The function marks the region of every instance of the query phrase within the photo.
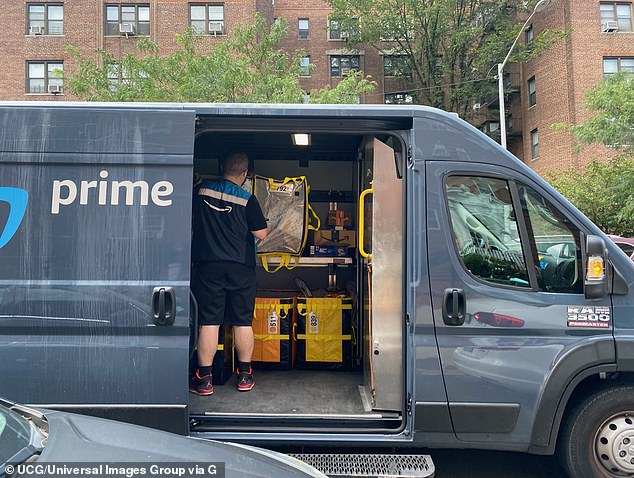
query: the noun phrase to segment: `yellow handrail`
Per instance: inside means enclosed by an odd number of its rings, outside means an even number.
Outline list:
[[[372,254],[365,251],[364,248],[364,226],[365,204],[365,197],[370,194],[373,194],[373,187],[371,184],[371,187],[363,191],[360,196],[359,201],[359,215],[358,219],[359,235],[358,234],[359,240],[358,248],[361,256],[368,259],[370,262],[372,259]]]

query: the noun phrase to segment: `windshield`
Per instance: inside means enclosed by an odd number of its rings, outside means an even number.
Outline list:
[[[0,466],[4,465],[12,457],[30,444],[31,428],[29,422],[22,416],[12,411],[5,407],[0,405]]]

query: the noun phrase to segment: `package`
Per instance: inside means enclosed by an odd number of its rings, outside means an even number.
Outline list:
[[[350,370],[353,366],[354,335],[352,325],[352,301],[350,297],[341,296],[339,297],[313,298],[298,297],[297,302],[297,313],[294,337],[296,350],[295,367],[299,369]]]
[[[304,249],[307,238],[308,230],[318,230],[320,221],[308,203],[309,184],[304,176],[279,180],[255,175],[253,179],[253,193],[256,197],[266,218],[269,231],[267,237],[257,243],[257,251],[265,269],[269,271],[267,259],[273,257],[280,258],[279,265],[273,272],[278,271],[281,267],[294,268],[291,264],[293,257],[297,261]],[[317,224],[311,224],[311,217],[313,221]]]
[[[291,369],[293,361],[293,344],[291,338],[291,332],[295,318],[296,300],[294,294],[269,292],[260,292],[256,300],[254,313],[253,328],[255,340],[252,361],[255,369]],[[259,295],[267,295],[270,297],[263,297]]]
[[[212,381],[214,385],[224,385],[231,377],[234,371],[234,353],[232,327],[220,326],[218,347],[212,365]],[[197,354],[195,350],[189,362],[189,371],[190,375],[195,374],[198,367]]]
[[[346,247],[328,246],[309,246],[309,255],[315,257],[350,257],[352,249]]]
[[[350,212],[343,210],[338,208],[338,202],[332,202],[329,204],[329,208],[327,224],[338,229],[342,229],[346,227],[350,227],[352,224],[352,216]]]
[[[319,246],[356,247],[356,232],[352,230],[320,230],[314,232],[314,237],[313,241],[314,245]]]

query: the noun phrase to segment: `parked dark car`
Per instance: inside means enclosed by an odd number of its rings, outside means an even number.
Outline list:
[[[321,472],[300,461],[280,453],[254,447],[186,437],[130,424],[63,412],[35,409],[14,404],[0,399],[0,478],[11,476],[20,463],[85,463],[91,465],[101,463],[129,465],[133,463],[140,463],[162,467],[161,463],[179,463],[191,465],[204,463],[207,472],[211,463],[223,464],[226,478],[241,477],[326,477]],[[217,476],[222,476],[219,466]]]
[[[609,238],[622,250],[634,261],[634,238],[625,238],[613,235],[608,235]]]

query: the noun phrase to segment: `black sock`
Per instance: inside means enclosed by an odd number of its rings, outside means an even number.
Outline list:
[[[246,372],[249,371],[251,368],[251,362],[242,362],[238,361],[238,369],[241,373],[242,371]]]
[[[200,377],[202,377],[213,374],[212,373],[212,366],[208,366],[204,367],[199,367],[199,373]]]

